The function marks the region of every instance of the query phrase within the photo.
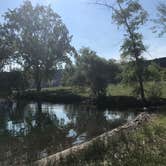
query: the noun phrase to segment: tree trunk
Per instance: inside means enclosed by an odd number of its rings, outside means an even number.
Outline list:
[[[41,91],[41,80],[39,80],[41,79],[37,80],[36,85],[37,83],[36,87],[37,85],[36,89],[38,93],[39,92]]]
[[[37,102],[37,107],[36,118],[36,122],[37,128],[41,129],[42,125],[42,104],[40,100],[40,98]]]
[[[138,56],[137,55],[135,56],[136,60],[137,72],[138,80],[140,88],[140,93],[143,104],[147,103],[146,102],[144,90],[143,80],[142,77],[142,73],[140,71],[140,67],[141,69],[139,62]]]
[[[40,92],[41,90],[41,79],[40,72],[39,68],[37,68],[35,74],[35,78],[36,88],[37,92]]]
[[[138,75],[139,79],[140,89],[141,98],[144,104],[145,104],[146,100],[145,99],[144,89],[142,77],[139,73],[139,77]]]

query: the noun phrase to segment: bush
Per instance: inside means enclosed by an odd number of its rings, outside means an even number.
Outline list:
[[[162,87],[160,82],[154,82],[150,85],[149,86],[149,87],[147,91],[147,97],[150,99],[157,99],[161,97],[162,95]]]

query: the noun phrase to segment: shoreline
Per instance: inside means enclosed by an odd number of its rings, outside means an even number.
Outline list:
[[[23,93],[15,94],[13,97],[14,100],[23,100],[39,102],[48,102],[62,104],[75,104],[94,105],[99,107],[114,108],[133,108],[137,107],[138,108],[142,108],[147,107],[145,108],[156,106],[161,106],[166,105],[166,98],[148,99],[147,99],[146,103],[144,103],[139,99],[133,96],[108,96],[96,98],[93,97],[80,95],[75,93],[67,92],[57,92],[59,93],[53,91],[53,92],[44,91],[38,92],[32,91],[28,91]]]

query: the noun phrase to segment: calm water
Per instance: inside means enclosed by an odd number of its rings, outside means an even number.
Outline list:
[[[20,163],[24,162],[29,163],[33,161],[65,149],[72,146],[86,141],[94,137],[99,135],[104,132],[112,129],[134,118],[137,114],[132,111],[128,111],[106,110],[98,109],[93,106],[75,105],[62,105],[46,103],[30,103],[23,102],[19,103],[11,103],[7,105],[0,105],[0,165],[23,165]]]

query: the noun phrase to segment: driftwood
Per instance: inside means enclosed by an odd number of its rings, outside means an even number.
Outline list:
[[[144,124],[150,121],[151,117],[149,114],[145,113],[141,113],[133,120],[129,122],[124,125],[112,130],[101,135],[87,142],[83,143],[79,145],[74,146],[61,152],[59,152],[57,153],[42,159],[35,162],[33,165],[38,166],[43,166],[54,165],[54,163],[58,163],[58,160],[59,162],[62,156],[64,159],[70,155],[71,153],[73,154],[82,153],[80,152],[84,150],[95,141],[104,141],[104,143],[107,143],[107,140],[112,137],[118,134],[118,133],[123,131],[128,132],[135,130]]]

